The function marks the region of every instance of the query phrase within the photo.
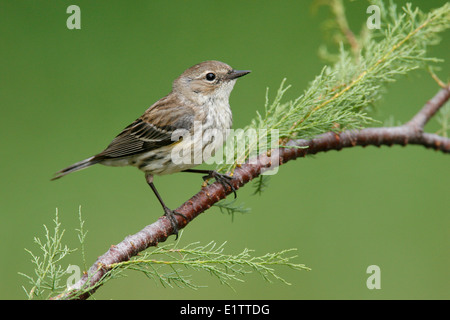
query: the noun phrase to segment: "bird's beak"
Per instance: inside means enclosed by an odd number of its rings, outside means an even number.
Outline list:
[[[226,79],[231,80],[241,77],[251,72],[250,70],[232,70],[231,72],[227,74]]]

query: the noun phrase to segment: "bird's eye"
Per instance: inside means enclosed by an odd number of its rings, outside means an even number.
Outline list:
[[[216,76],[214,73],[209,73],[207,74],[206,75],[206,80],[211,81],[215,80]]]

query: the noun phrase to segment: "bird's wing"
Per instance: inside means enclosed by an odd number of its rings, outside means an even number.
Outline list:
[[[180,129],[190,130],[193,125],[195,115],[193,110],[185,107],[169,106],[165,104],[153,106],[142,116],[127,127],[114,139],[104,151],[96,156],[106,159],[125,157],[153,150],[177,142],[172,139],[172,135],[175,130]]]

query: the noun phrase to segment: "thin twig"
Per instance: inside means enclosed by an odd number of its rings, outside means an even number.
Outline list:
[[[445,83],[433,72],[433,71],[431,67],[428,67],[427,70],[430,74],[431,76],[441,88],[444,88],[449,85]]]
[[[336,18],[336,21],[341,32],[346,38],[351,47],[353,54],[358,61],[358,57],[360,50],[360,45],[354,34],[350,28],[345,14],[345,9],[342,0],[335,0],[330,3],[331,8]]]
[[[448,85],[441,89],[432,99],[427,102],[420,112],[417,113],[407,125],[412,126],[416,126],[423,129],[425,125],[430,119],[443,105],[441,102],[444,99],[448,99],[450,85]]]

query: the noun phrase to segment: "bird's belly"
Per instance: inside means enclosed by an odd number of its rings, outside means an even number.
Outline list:
[[[212,157],[217,151],[221,149],[227,136],[228,130],[218,129],[210,129],[187,136],[183,136],[183,140],[177,143],[141,154],[129,159],[127,165],[135,166],[139,169],[147,173],[158,175],[162,175],[174,173],[189,169],[203,163]]]

